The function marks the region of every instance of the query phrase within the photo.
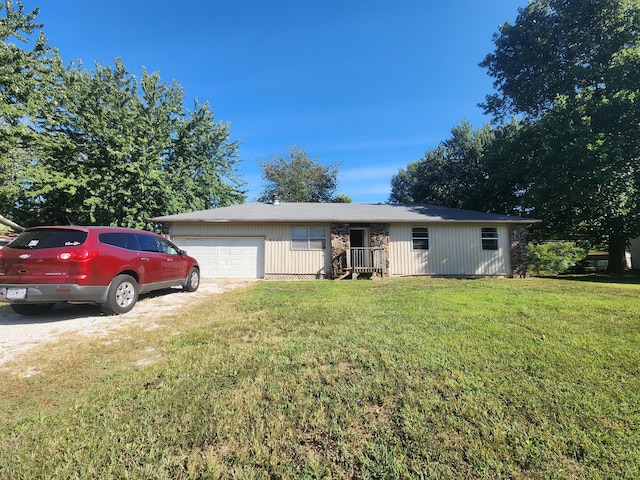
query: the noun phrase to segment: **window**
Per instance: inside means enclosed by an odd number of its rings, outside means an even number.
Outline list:
[[[481,229],[482,246],[482,250],[498,250],[498,233],[497,228],[491,227],[485,227]]]
[[[148,252],[160,253],[161,251],[160,247],[156,238],[152,236],[148,235],[138,234],[137,236],[140,248],[141,251]]]
[[[414,250],[429,250],[429,229],[426,227],[412,227],[412,241]]]
[[[28,231],[21,234],[9,244],[10,248],[33,250],[50,248],[69,247],[81,245],[85,242],[88,235],[86,231],[70,229],[51,229],[47,228]]]
[[[108,233],[100,233],[98,238],[100,242],[106,244],[130,250],[139,250],[138,242],[135,234],[128,233],[110,232]]]
[[[294,226],[292,229],[292,250],[324,250],[326,247],[326,227],[308,226]]]
[[[167,254],[174,255],[178,255],[179,253],[178,249],[172,244],[167,241],[163,239],[157,239],[160,249],[161,252]]]

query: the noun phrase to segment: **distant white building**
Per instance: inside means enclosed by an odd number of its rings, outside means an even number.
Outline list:
[[[632,239],[630,243],[631,263],[631,268],[635,270],[640,270],[640,237]]]

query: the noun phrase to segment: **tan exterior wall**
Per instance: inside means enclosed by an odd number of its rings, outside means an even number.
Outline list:
[[[404,225],[391,225],[389,229],[389,275],[395,276],[408,275],[466,275],[511,276],[510,231],[508,225],[472,224],[456,224],[447,225],[430,225],[426,224]],[[303,251],[291,249],[291,225],[263,224],[230,224],[204,223],[178,224],[171,225],[170,233],[171,237],[225,237],[229,238],[258,237],[265,237],[264,260],[264,278],[316,278],[331,277],[331,224],[321,224],[327,231],[326,251],[317,250]],[[429,227],[430,247],[428,251],[414,251],[412,247],[412,227],[425,227]],[[493,226],[497,227],[499,249],[494,251],[482,251],[481,230],[482,226]]]
[[[264,270],[265,278],[292,275],[303,275],[316,278],[325,276],[330,270],[330,259],[326,251],[318,250],[303,251],[291,249],[291,225],[265,224],[228,224],[208,223],[178,224],[171,225],[170,233],[171,237],[226,237],[231,238],[254,237],[265,237],[265,249]],[[330,250],[330,225],[308,224],[315,226],[325,226],[327,232],[326,247]]]
[[[509,228],[505,226],[497,226],[499,250],[483,251],[481,240],[481,228],[488,225],[439,225],[417,224],[415,225],[392,225],[390,229],[390,275],[489,275],[506,276],[511,275],[510,256],[510,245]],[[425,227],[429,227],[429,237],[430,243],[428,251],[418,250],[414,251],[412,247],[412,227]]]

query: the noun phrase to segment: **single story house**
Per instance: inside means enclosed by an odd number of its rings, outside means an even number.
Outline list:
[[[358,204],[352,203],[274,203],[253,203],[153,218],[155,222],[162,223],[172,241],[199,260],[202,278],[262,278],[267,279],[354,278],[359,275],[402,276],[421,275],[448,276],[510,276],[521,277],[527,275],[526,243],[526,227],[538,220],[427,205]]]

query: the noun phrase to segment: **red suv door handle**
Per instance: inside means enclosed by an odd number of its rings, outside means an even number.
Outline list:
[[[141,257],[141,261],[148,261],[151,259],[148,257]]]

